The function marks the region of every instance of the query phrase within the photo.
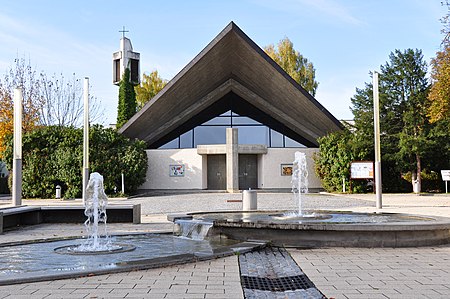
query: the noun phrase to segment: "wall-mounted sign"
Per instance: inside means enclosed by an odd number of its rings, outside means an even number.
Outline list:
[[[374,177],[374,165],[373,161],[356,161],[351,163],[350,171],[351,173],[351,179],[373,179]]]
[[[293,168],[293,164],[281,164],[281,175],[284,176],[292,176]]]
[[[181,165],[170,165],[169,168],[169,176],[172,177],[183,177],[185,172],[185,168],[184,164],[179,164]]]

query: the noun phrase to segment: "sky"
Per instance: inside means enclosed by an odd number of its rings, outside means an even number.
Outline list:
[[[440,18],[447,13],[440,0],[223,0],[196,1],[176,0],[169,1],[143,0],[128,1],[98,0],[58,1],[54,0],[0,0],[0,79],[12,67],[15,58],[25,58],[37,72],[43,71],[48,75],[61,73],[69,78],[74,72],[78,78],[89,77],[91,94],[101,101],[105,111],[100,123],[106,125],[117,122],[118,87],[112,84],[112,54],[119,50],[122,26],[128,30],[126,36],[131,39],[133,49],[141,55],[141,73],[157,70],[164,79],[170,80],[233,20],[259,47],[277,43],[286,36],[291,40],[295,48],[314,65],[319,86],[315,98],[338,119],[353,119],[350,100],[357,88],[363,88],[365,83],[371,80],[369,72],[378,69],[388,61],[389,54],[396,49],[404,50],[409,48],[422,49],[425,61],[429,63],[439,49],[442,38]]]

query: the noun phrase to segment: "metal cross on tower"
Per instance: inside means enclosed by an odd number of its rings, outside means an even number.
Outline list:
[[[125,33],[130,31],[126,30],[125,31],[125,26],[123,26],[123,29],[118,32],[121,32],[123,36],[123,39],[125,37]]]

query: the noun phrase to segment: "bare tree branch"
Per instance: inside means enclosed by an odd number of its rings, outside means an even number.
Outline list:
[[[57,76],[56,74],[50,77],[42,73],[40,78],[41,86],[41,92],[43,100],[43,104],[40,110],[40,124],[45,125],[72,126],[77,127],[81,126],[83,122],[83,92],[81,79],[76,78],[75,74],[68,80],[61,74]],[[90,95],[89,104],[89,108],[90,122],[98,121],[102,115],[104,111],[96,97]]]

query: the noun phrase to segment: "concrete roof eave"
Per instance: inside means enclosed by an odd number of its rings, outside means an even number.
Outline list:
[[[124,136],[145,140],[150,148],[156,148],[188,130],[217,115],[226,107],[224,99],[239,98],[240,102],[245,102],[255,109],[254,117],[258,118],[259,112],[262,120],[267,120],[264,124],[271,127],[271,121],[288,129],[286,135],[308,146],[317,146],[317,138],[342,128],[341,123],[283,70],[235,24],[232,22],[215,38],[152,99],[119,130]],[[235,97],[230,97],[231,92]]]

